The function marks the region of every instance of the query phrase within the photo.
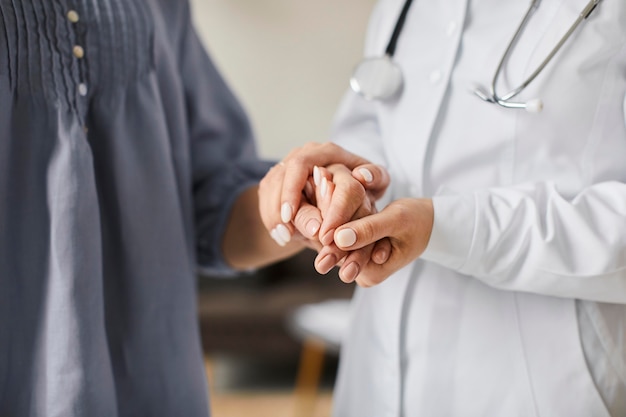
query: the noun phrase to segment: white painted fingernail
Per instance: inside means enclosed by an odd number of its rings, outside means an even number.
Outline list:
[[[291,234],[289,230],[285,225],[281,224],[279,224],[276,228],[278,237],[284,242],[287,243],[291,240]]]
[[[320,171],[318,166],[314,166],[313,171],[313,177],[315,185],[318,186],[320,185],[320,175],[321,177]]]
[[[324,177],[321,181],[321,188],[320,193],[322,197],[325,197],[326,194],[328,189],[328,180]]]
[[[360,168],[358,171],[363,177],[366,182],[369,183],[373,181],[373,175],[370,170],[369,170],[365,168]]]
[[[355,244],[357,239],[356,234],[354,230],[350,228],[346,228],[339,231],[336,236],[335,239],[336,244],[340,247],[349,247]]]
[[[287,244],[279,236],[277,228],[275,228],[271,230],[270,235],[276,243],[280,246],[284,246]]]
[[[286,202],[282,204],[281,209],[281,218],[284,223],[287,223],[291,221],[293,213],[292,209],[288,202]]]

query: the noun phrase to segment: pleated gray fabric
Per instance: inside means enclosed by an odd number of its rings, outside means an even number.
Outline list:
[[[144,416],[208,416],[209,406],[196,318],[195,283],[196,265],[222,272],[228,271],[219,248],[229,209],[236,196],[262,176],[270,164],[258,160],[245,114],[207,56],[192,27],[188,2],[181,0],[0,0],[0,417],[78,416],[101,417]]]

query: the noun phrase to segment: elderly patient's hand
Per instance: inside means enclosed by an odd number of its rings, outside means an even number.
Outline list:
[[[320,236],[330,236],[329,241],[320,252],[315,262],[315,266],[318,272],[324,274],[348,257],[350,261],[346,266],[341,268],[339,275],[344,282],[352,282],[361,270],[370,262],[380,264],[385,262],[390,252],[391,247],[388,239],[384,238],[377,242],[373,242],[349,253],[341,250],[334,243],[334,222],[344,223],[346,221],[359,219],[376,213],[375,201],[376,197],[366,191],[362,184],[354,178],[353,173],[343,165],[333,164],[326,169],[317,167],[314,168],[315,198],[308,197],[310,201],[315,202],[323,218],[324,224],[321,229]],[[360,175],[364,175],[369,180],[372,176],[371,172],[360,171]],[[327,232],[323,232],[325,224],[332,224]],[[301,212],[296,215],[296,223],[304,223],[299,220]],[[330,223],[327,219],[333,219]]]

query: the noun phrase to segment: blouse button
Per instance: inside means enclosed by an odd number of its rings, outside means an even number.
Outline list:
[[[71,10],[67,13],[67,17],[69,21],[73,23],[77,23],[79,20],[79,15],[75,10]]]
[[[88,91],[87,85],[84,83],[80,83],[78,86],[78,93],[83,97],[87,95]]]
[[[77,45],[73,47],[73,53],[76,58],[80,59],[84,57],[84,51],[83,47]]]

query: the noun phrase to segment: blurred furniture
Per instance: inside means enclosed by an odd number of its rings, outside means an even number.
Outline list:
[[[317,273],[312,266],[315,255],[312,251],[305,251],[296,257],[241,277],[201,277],[199,281],[198,306],[199,319],[203,348],[206,354],[221,353],[236,355],[249,355],[282,361],[289,360],[298,361],[302,347],[301,340],[296,339],[287,325],[290,315],[302,305],[318,303],[330,299],[350,299],[354,287],[341,282],[334,271],[324,276]]]
[[[328,353],[338,355],[341,342],[348,328],[350,309],[350,299],[340,298],[302,305],[294,310],[288,320],[288,326],[294,335],[302,341],[302,349],[300,363],[297,376],[295,390],[295,417],[309,417],[313,415],[315,405],[318,395],[320,380],[325,358]]]

